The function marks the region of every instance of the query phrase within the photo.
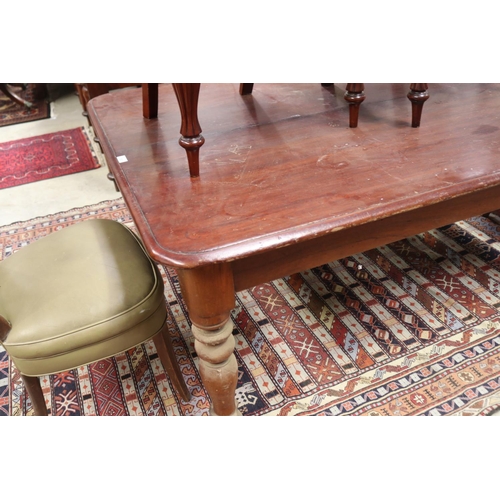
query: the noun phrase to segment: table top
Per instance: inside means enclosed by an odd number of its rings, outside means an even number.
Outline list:
[[[199,101],[199,119],[206,141],[200,152],[200,178],[190,178],[185,150],[179,146],[180,113],[171,85],[160,85],[159,118],[150,120],[142,118],[142,95],[140,89],[123,90],[97,97],[88,104],[90,117],[114,175],[149,251],[157,261],[176,267],[189,268],[212,263],[230,261],[375,221],[396,214],[427,206],[500,184],[500,84],[430,84],[420,128],[410,128],[411,110],[407,96],[409,84],[366,84],[366,98],[361,107],[358,129],[348,129],[348,105],[343,98],[345,83],[326,88],[316,84],[255,84],[252,95],[240,96],[237,84],[202,84]]]

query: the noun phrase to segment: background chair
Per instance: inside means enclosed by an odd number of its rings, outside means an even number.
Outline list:
[[[38,376],[65,371],[115,355],[153,338],[160,359],[181,398],[188,402],[190,396],[177,363],[166,324],[167,312],[164,296],[163,280],[157,267],[147,254],[141,242],[133,232],[118,222],[98,219],[81,222],[32,243],[0,262],[0,341],[18,369],[32,402],[36,416],[48,414]]]
[[[344,98],[349,104],[349,128],[356,128],[358,124],[359,110],[361,103],[365,100],[364,87],[364,83],[347,83]],[[419,127],[424,103],[429,98],[428,89],[428,84],[424,83],[411,83],[409,92],[407,96],[411,103],[412,115],[411,126],[415,128]],[[253,83],[241,83],[239,90],[241,95],[251,94],[253,89]],[[328,87],[334,85],[333,83],[322,83],[322,87]]]
[[[0,83],[0,91],[4,94],[13,102],[22,106],[24,106],[29,109],[34,105],[31,102],[27,101],[11,90],[10,86],[20,87],[22,90],[26,90],[26,84],[18,84],[20,83],[12,84]]]
[[[198,120],[198,100],[200,89],[200,83],[181,84],[177,83],[171,83],[178,102],[181,115],[181,124],[179,144],[186,150],[190,174],[191,177],[199,177],[199,150],[205,141],[201,134],[202,130]],[[415,128],[420,126],[423,105],[429,97],[427,83],[412,83],[407,96],[411,102],[412,110],[412,117],[411,126]],[[363,83],[347,83],[344,98],[349,104],[349,127],[354,128],[358,126],[359,108],[365,97]],[[143,115],[145,119],[157,118],[158,112],[158,84],[154,83],[142,84],[142,93]],[[241,83],[239,89],[240,95],[252,94],[254,83]],[[335,84],[329,83],[322,83],[324,88]]]

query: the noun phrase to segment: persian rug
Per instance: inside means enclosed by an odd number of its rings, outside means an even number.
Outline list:
[[[12,101],[9,97],[0,92],[0,127],[15,124],[50,118],[50,104],[46,97],[46,91],[43,85],[37,84],[27,84],[27,87],[24,91],[17,87],[11,88],[16,94],[32,104],[32,107],[28,108]]]
[[[500,406],[500,226],[483,216],[449,225],[239,292],[232,312],[239,376],[236,398],[242,415],[401,416],[430,415],[481,416],[491,414]],[[177,358],[192,396],[190,403],[179,400],[159,360],[152,340],[118,356],[63,373],[40,378],[50,413],[56,415],[208,415],[210,400],[201,382],[190,324],[175,270],[160,266],[164,280],[169,325]],[[105,218],[119,221],[136,230],[124,202],[120,199],[0,227],[0,256],[3,260],[20,248],[50,233],[88,218]],[[0,346],[0,415],[28,415],[33,411],[16,369]]]
[[[97,168],[100,166],[88,135],[84,127],[72,129],[33,137],[0,143],[0,189],[6,188],[41,180]]]

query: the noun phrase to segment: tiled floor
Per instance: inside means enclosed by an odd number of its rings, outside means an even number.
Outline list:
[[[120,197],[120,193],[116,191],[113,183],[107,179],[108,170],[98,145],[94,143],[94,149],[99,157],[101,168],[96,169],[0,190],[0,226],[14,222],[26,220],[38,216],[50,214],[115,198]],[[0,143],[4,142],[82,126],[88,127],[87,118],[82,115],[82,108],[78,98],[71,87],[66,86],[58,91],[54,102],[52,102],[51,118],[27,123],[0,127]]]

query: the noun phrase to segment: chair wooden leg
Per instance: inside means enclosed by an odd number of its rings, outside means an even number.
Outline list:
[[[240,83],[239,90],[240,95],[248,95],[252,93],[254,84],[252,83]]]
[[[158,83],[143,83],[142,86],[143,112],[143,116],[148,119],[157,118],[158,114]]]
[[[358,124],[359,110],[360,104],[364,101],[365,97],[364,90],[364,83],[348,83],[346,87],[346,91],[344,95],[344,99],[349,103],[349,128],[356,128]]]
[[[172,381],[176,390],[183,400],[183,401],[188,402],[191,398],[191,396],[183,378],[182,373],[176,359],[176,358],[166,322],[162,329],[153,339],[157,352],[165,370]]]
[[[21,377],[25,386],[31,401],[34,409],[35,415],[40,416],[47,416],[48,413],[39,378],[35,377],[28,376],[21,374]]]
[[[423,106],[425,102],[429,97],[428,91],[428,84],[424,83],[410,83],[410,92],[406,95],[411,102],[412,106],[412,121],[411,125],[414,129],[420,126],[420,124]]]
[[[201,134],[202,130],[198,118],[198,101],[200,90],[200,83],[172,83],[173,88],[178,102],[181,115],[181,136],[178,143],[186,150],[189,168],[190,177],[199,177],[199,151],[205,140]]]

